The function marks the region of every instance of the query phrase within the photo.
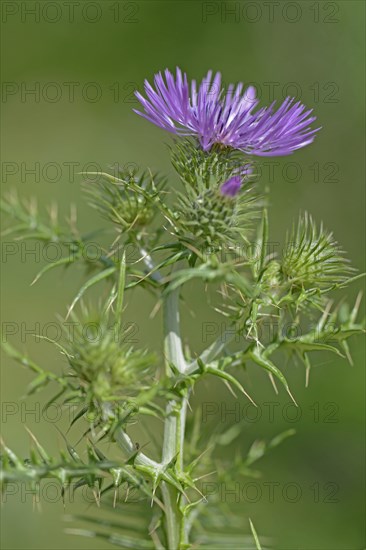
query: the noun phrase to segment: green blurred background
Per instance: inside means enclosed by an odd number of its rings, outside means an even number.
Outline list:
[[[166,145],[170,136],[134,114],[133,90],[162,68],[180,66],[192,78],[201,79],[209,68],[222,71],[224,82],[254,82],[265,103],[296,92],[315,112],[323,128],[313,145],[287,158],[263,161],[261,184],[271,184],[271,237],[280,243],[298,211],[307,209],[333,231],[358,269],[363,270],[364,236],[364,137],[363,108],[364,86],[364,3],[359,1],[317,2],[250,2],[144,1],[122,2],[105,0],[101,2],[3,2],[2,101],[4,140],[2,146],[2,189],[16,188],[23,197],[36,196],[42,206],[56,201],[61,216],[68,215],[70,202],[77,205],[80,228],[100,228],[103,224],[86,204],[80,189],[81,176],[70,177],[69,169],[78,172],[93,162],[105,169],[112,164],[147,166],[173,176]],[[303,368],[291,363],[282,366],[301,409],[301,418],[293,423],[286,415],[288,398],[282,391],[277,398],[264,374],[253,367],[242,379],[261,407],[262,419],[245,423],[243,438],[237,443],[244,453],[256,438],[270,438],[285,429],[296,427],[297,435],[260,461],[262,498],[250,496],[233,505],[243,520],[243,530],[248,531],[248,515],[261,535],[269,537],[276,549],[327,550],[357,550],[365,548],[364,499],[364,346],[361,338],[353,342],[354,367],[327,354],[315,358],[310,387],[305,390]],[[32,331],[56,320],[56,313],[63,314],[83,279],[83,270],[55,271],[30,289],[29,284],[46,261],[17,254],[3,258],[3,323],[17,323]],[[2,548],[105,548],[107,543],[65,535],[61,500],[34,511],[30,495],[7,495],[2,511]],[[38,397],[4,417],[3,433],[8,444],[25,456],[30,442],[22,424],[26,423],[51,451],[63,445],[52,424],[20,413],[36,404]],[[128,321],[137,322],[139,343],[159,350],[160,324],[149,319],[154,300],[139,291],[129,295]],[[194,351],[203,349],[202,324],[219,318],[208,310],[200,286],[192,286],[186,296],[189,306],[197,311],[194,319],[187,308],[183,310],[184,335]],[[60,372],[63,362],[49,344],[36,342],[31,335],[20,337],[20,331],[8,340],[31,355],[45,367]],[[2,367],[2,398],[5,403],[17,402],[32,376],[6,358]],[[220,409],[234,404],[224,385],[202,383],[193,403],[215,402]],[[75,504],[67,503],[66,513],[87,511],[86,504],[77,499]],[[264,482],[280,483],[272,503]],[[290,482],[301,488],[301,497],[293,503]],[[277,402],[273,423],[269,419],[267,402]],[[349,300],[354,300],[360,285],[349,290]],[[211,417],[207,429],[220,422],[220,416]],[[36,175],[26,172],[36,164]],[[319,500],[313,496],[319,486]],[[228,425],[236,419],[228,416]]]

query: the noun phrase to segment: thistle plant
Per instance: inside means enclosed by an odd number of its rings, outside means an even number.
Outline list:
[[[218,377],[235,396],[239,392],[255,405],[256,396],[249,394],[238,378],[249,362],[266,371],[277,391],[285,390],[296,404],[296,400],[280,367],[283,353],[302,363],[309,383],[312,352],[325,351],[352,360],[347,340],[364,329],[358,315],[360,296],[350,308],[343,299],[337,304],[331,292],[345,288],[359,277],[332,234],[305,212],[299,215],[280,255],[269,254],[268,192],[254,179],[253,157],[288,155],[313,142],[319,128],[312,128],[315,118],[305,106],[288,97],[280,106],[259,107],[253,87],[244,91],[242,84],[222,90],[220,73],[208,73],[199,86],[178,69],[175,76],[168,71],[155,76],[153,85],[145,81],[145,95],[135,93],[142,107],[138,114],[175,136],[169,152],[180,187],[178,191],[165,178],[150,171],[86,174],[84,188],[90,207],[113,227],[113,240],[93,262],[82,253],[96,233],[83,235],[75,228],[75,220],[61,225],[53,209],[46,220],[33,203],[24,203],[14,194],[4,198],[2,208],[12,221],[5,233],[20,239],[38,239],[44,243],[57,242],[64,251],[63,258],[43,268],[34,281],[54,268],[86,263],[86,281],[63,313],[76,327],[71,336],[67,330],[62,343],[54,342],[67,369],[60,375],[60,366],[48,371],[5,342],[4,349],[11,358],[33,371],[36,377],[28,389],[30,395],[50,385],[58,388],[48,403],[75,404],[78,408],[71,427],[83,424],[81,440],[70,444],[70,433],[62,434],[66,449],[57,457],[51,456],[33,433],[29,457],[20,457],[4,442],[2,456],[2,488],[12,481],[25,482],[34,488],[48,477],[59,481],[64,493],[86,486],[94,493],[96,504],[110,511],[111,519],[75,517],[92,525],[86,529],[68,529],[73,534],[99,537],[119,547],[169,549],[206,548],[261,548],[260,537],[248,519],[249,539],[241,521],[214,495],[205,494],[203,479],[234,480],[255,474],[253,464],[294,432],[277,433],[270,442],[254,441],[247,456],[234,456],[231,462],[220,462],[218,448],[241,436],[240,425],[229,428],[226,433],[204,433],[198,412],[191,409],[192,393],[203,378]],[[205,292],[218,291],[219,311],[227,324],[227,333],[201,351],[183,345],[180,323],[180,307],[187,283],[197,279],[205,284]],[[124,322],[130,289],[139,287],[153,296],[163,315],[163,338],[159,353],[128,343]],[[141,446],[134,441],[131,427],[136,420],[145,425],[151,417],[160,420],[161,434],[155,438],[159,449],[154,451],[149,441]],[[101,293],[96,305],[87,304],[88,290],[97,285]],[[129,260],[124,252],[131,244],[139,254],[137,260]],[[240,350],[232,345],[236,334],[242,336]],[[263,322],[272,325],[263,337]],[[248,250],[238,257],[236,250]]]

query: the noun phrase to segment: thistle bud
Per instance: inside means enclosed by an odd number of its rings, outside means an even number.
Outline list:
[[[227,246],[246,238],[252,223],[258,213],[258,197],[250,187],[244,185],[242,189],[241,177],[237,176],[240,180],[240,189],[236,190],[236,194],[225,192],[217,185],[200,193],[189,189],[186,195],[178,194],[178,208],[179,216],[177,221],[178,233],[178,238],[184,241],[193,240],[195,247],[200,247],[204,250],[208,248],[213,251],[218,251]]]
[[[156,203],[155,199],[158,189],[162,187],[162,180],[154,177],[150,174],[145,173],[137,178],[136,172],[128,173],[121,172],[120,178],[115,178],[111,177],[107,179],[102,177],[95,183],[89,183],[86,190],[90,200],[89,204],[98,211],[101,216],[109,220],[124,229],[133,229],[140,230],[152,222],[156,212]]]
[[[75,329],[67,344],[67,355],[70,366],[79,379],[83,393],[90,401],[94,398],[100,402],[121,399],[134,395],[144,389],[144,381],[147,377],[150,366],[154,363],[155,359],[152,355],[140,350],[134,350],[131,345],[126,343],[127,335],[118,333],[114,325],[108,325],[106,319],[91,316],[85,309],[81,321],[74,316],[74,325]]]
[[[216,145],[207,152],[198,147],[194,141],[188,139],[181,142],[177,142],[171,150],[171,158],[172,164],[180,178],[186,188],[192,188],[201,192],[205,190],[220,186],[227,180],[234,175],[248,176],[252,172],[248,170],[243,171],[243,166],[248,167],[248,157],[242,153],[231,148],[220,145]]]
[[[228,147],[216,146],[207,152],[199,148],[192,141],[186,140],[177,144],[172,151],[172,162],[185,188],[185,194],[178,193],[177,221],[178,237],[184,241],[193,241],[195,247],[215,251],[222,250],[224,246],[232,244],[245,237],[252,222],[256,217],[256,208],[258,204],[258,197],[253,191],[252,187],[248,185],[248,180],[252,173],[251,167],[243,154]]]
[[[306,213],[300,216],[297,226],[288,237],[281,265],[281,271],[287,280],[296,286],[302,286],[315,285],[321,287],[345,281],[349,275],[354,271],[349,265],[348,260],[344,257],[344,253],[336,241],[331,233],[326,231],[322,226],[318,229],[311,216]]]

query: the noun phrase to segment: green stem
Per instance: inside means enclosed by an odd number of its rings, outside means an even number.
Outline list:
[[[164,436],[162,462],[166,466],[176,459],[175,466],[176,472],[183,471],[183,456],[185,423],[187,407],[187,397],[178,397],[168,402],[166,409],[166,417],[164,429]],[[166,370],[167,376],[171,376],[172,372],[170,367],[172,363],[179,372],[184,373],[187,367],[183,352],[180,331],[179,300],[179,288],[166,295],[163,306],[164,326],[164,346],[166,361]],[[177,489],[162,482],[162,494],[165,507],[167,540],[169,550],[179,550],[181,537],[182,515],[179,506],[180,495]]]
[[[164,348],[166,360],[167,374],[169,375],[171,370],[168,363],[173,363],[178,370],[183,373],[186,368],[186,363],[183,352],[180,334],[179,293],[179,288],[170,292],[165,296],[163,309],[164,323]]]

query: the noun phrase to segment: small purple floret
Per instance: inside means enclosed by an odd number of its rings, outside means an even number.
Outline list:
[[[135,110],[135,112],[162,128],[177,135],[197,137],[203,150],[207,151],[216,143],[235,148],[249,154],[260,156],[278,156],[287,155],[311,143],[319,129],[312,129],[311,125],[316,119],[305,106],[289,97],[275,110],[275,101],[269,106],[255,110],[259,102],[255,95],[255,89],[249,86],[245,91],[242,83],[236,85],[230,84],[226,92],[221,89],[221,75],[218,71],[214,77],[211,70],[198,87],[194,79],[189,85],[186,74],[177,67],[175,78],[169,70],[165,70],[164,77],[160,72],[154,76],[154,86],[145,80],[146,98],[136,91],[136,96],[143,108],[143,112]]]
[[[242,183],[242,177],[240,176],[233,176],[223,183],[220,188],[220,192],[224,195],[230,197],[234,197],[239,193]]]

